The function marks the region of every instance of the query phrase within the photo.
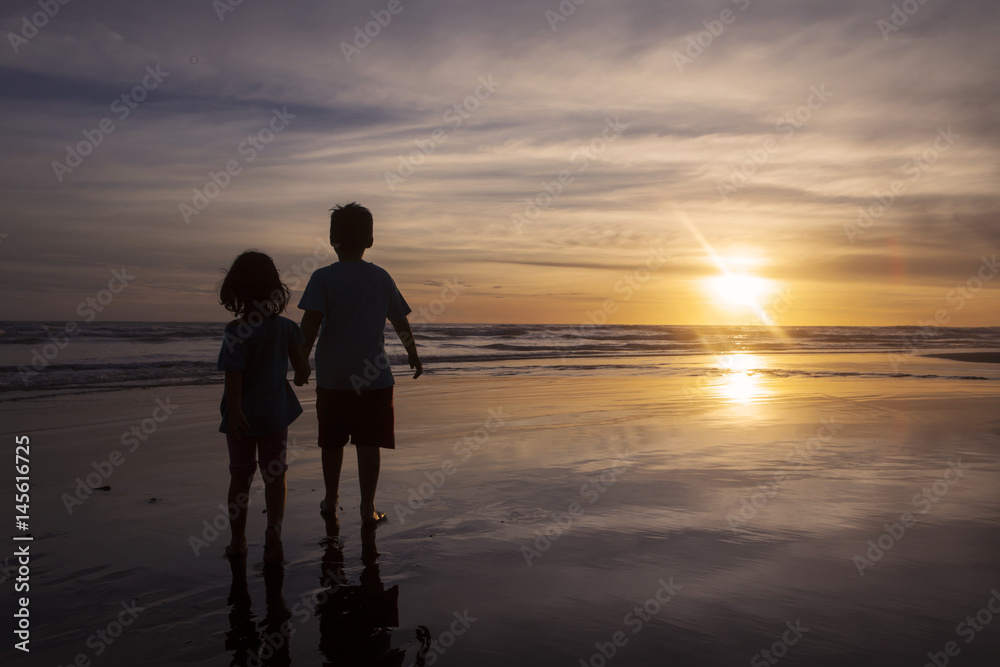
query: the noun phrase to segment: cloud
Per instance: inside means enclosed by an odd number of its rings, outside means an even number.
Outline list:
[[[545,13],[560,3],[409,2],[370,38],[353,42],[382,6],[368,2],[243,3],[219,19],[209,2],[182,1],[150,11],[119,0],[67,5],[21,49],[0,54],[0,106],[3,110],[5,239],[0,251],[0,273],[23,294],[3,305],[4,318],[53,316],[39,299],[63,289],[71,303],[83,285],[99,281],[107,268],[124,262],[144,269],[143,303],[126,295],[110,319],[132,319],[160,298],[167,320],[222,317],[212,299],[178,311],[176,293],[203,299],[219,268],[245,247],[257,247],[290,264],[301,261],[326,234],[326,211],[335,203],[358,199],[375,211],[377,244],[370,253],[419,299],[457,272],[486,285],[503,284],[512,269],[529,273],[537,296],[566,292],[565,272],[600,295],[610,272],[636,266],[650,247],[666,244],[679,261],[663,273],[680,286],[713,269],[701,245],[675,214],[680,210],[721,255],[756,254],[761,274],[784,282],[816,281],[879,289],[896,252],[906,260],[904,277],[931,299],[997,238],[995,180],[1000,124],[995,33],[1000,7],[985,0],[925,4],[885,39],[878,24],[893,8],[858,0],[843,2],[586,2],[554,27]],[[146,67],[158,65],[171,74],[60,183],[51,168],[110,112],[110,104],[141,81]],[[241,172],[187,225],[177,209],[235,159]],[[852,243],[843,229],[897,179],[907,185],[883,216]],[[865,314],[839,304],[810,304],[808,323],[842,323],[881,312],[874,301]],[[239,147],[266,127],[276,107],[295,117],[249,161]],[[960,137],[912,180],[906,165],[933,147],[940,128],[950,128]],[[448,311],[451,318],[485,313],[472,296]],[[504,319],[544,310],[519,302],[493,316]],[[750,176],[723,199],[719,186],[742,170]],[[20,30],[21,15],[15,10],[0,20],[4,32]],[[511,216],[525,216],[533,202],[539,212],[519,232]],[[817,109],[813,96],[817,87],[833,92]],[[626,127],[608,141],[608,118]],[[718,30],[721,11],[730,10],[734,19]],[[59,277],[43,277],[56,257]],[[572,178],[552,195],[561,172]],[[499,84],[484,96],[483,77]],[[348,63],[341,43],[357,48]],[[692,59],[679,69],[676,53]]]

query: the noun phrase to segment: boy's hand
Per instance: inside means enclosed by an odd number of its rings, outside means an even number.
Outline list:
[[[302,386],[308,384],[308,380],[311,375],[311,368],[307,367],[302,372],[296,371],[294,376],[293,383],[297,386]]]
[[[243,438],[250,432],[250,426],[241,408],[229,413],[229,431],[237,438]]]
[[[416,370],[413,376],[413,380],[419,377],[422,373],[422,363],[414,349],[414,351],[408,354],[408,360],[410,368]]]

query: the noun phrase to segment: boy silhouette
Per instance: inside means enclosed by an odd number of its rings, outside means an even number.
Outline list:
[[[307,359],[319,332],[315,358],[317,390],[318,443],[322,450],[322,465],[326,495],[320,506],[323,516],[335,516],[339,503],[339,483],[343,460],[343,450],[349,439],[356,446],[361,497],[360,509],[363,525],[372,525],[385,520],[385,514],[374,509],[374,499],[380,468],[380,448],[394,449],[393,378],[384,345],[384,324],[389,319],[407,352],[410,369],[415,369],[414,378],[421,376],[422,366],[406,316],[411,312],[390,275],[383,269],[362,259],[366,249],[373,245],[373,217],[368,209],[354,202],[331,209],[330,240],[339,261],[313,272],[298,305],[304,312],[300,327],[306,339],[302,349]]]

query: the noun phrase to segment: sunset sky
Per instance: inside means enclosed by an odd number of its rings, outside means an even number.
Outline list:
[[[777,302],[776,323],[791,325],[910,325],[945,311],[951,326],[1000,325],[997,268],[989,261],[1000,249],[1000,40],[1000,4],[992,0],[864,1],[751,0],[702,2],[587,0],[512,2],[401,0],[267,2],[262,0],[149,3],[77,0],[44,17],[37,2],[5,2],[0,63],[2,126],[0,265],[5,292],[0,319],[77,321],[77,304],[106,287],[116,269],[136,276],[99,316],[101,320],[220,320],[226,318],[215,293],[222,269],[247,247],[270,253],[298,296],[316,256],[328,264],[328,208],[356,199],[376,216],[375,245],[365,257],[389,270],[413,309],[430,306],[448,280],[461,284],[460,294],[434,320],[444,322],[584,323],[603,317],[612,324],[733,324],[753,322],[754,313]],[[79,161],[66,153],[83,142]]]

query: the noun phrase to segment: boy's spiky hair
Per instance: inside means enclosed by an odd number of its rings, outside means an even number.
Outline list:
[[[346,249],[363,249],[369,247],[373,237],[373,218],[371,212],[366,208],[355,202],[351,202],[345,205],[338,205],[331,209],[330,226],[330,244],[339,244]]]

